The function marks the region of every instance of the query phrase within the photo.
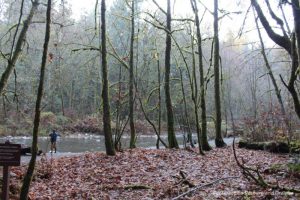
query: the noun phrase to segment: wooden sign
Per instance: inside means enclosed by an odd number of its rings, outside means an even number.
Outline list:
[[[20,164],[20,159],[21,145],[19,144],[14,144],[6,143],[4,144],[0,144],[0,166],[19,166]]]
[[[1,199],[4,200],[8,200],[9,198],[9,180],[10,170],[10,166],[18,166],[20,165],[21,145],[19,144],[12,144],[8,141],[4,143],[6,144],[0,144],[0,166],[3,166],[3,181]]]

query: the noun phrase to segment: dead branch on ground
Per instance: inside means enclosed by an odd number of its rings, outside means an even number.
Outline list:
[[[204,187],[210,186],[223,180],[230,179],[239,178],[239,176],[232,176],[228,177],[220,178],[216,180],[206,184],[197,186],[194,188],[178,196],[173,198],[172,200],[177,200],[191,193],[203,188]]]
[[[245,177],[247,180],[251,181],[251,180],[255,182],[258,185],[264,188],[269,188],[273,190],[276,190],[288,192],[300,193],[300,190],[292,188],[288,188],[280,186],[278,182],[277,185],[275,185],[266,181],[262,176],[260,172],[258,167],[254,168],[249,167],[242,163],[238,160],[235,148],[235,139],[234,137],[233,144],[233,149],[234,157],[236,161],[237,164],[242,171],[242,173]]]

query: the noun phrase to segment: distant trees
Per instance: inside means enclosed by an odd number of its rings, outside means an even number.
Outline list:
[[[286,32],[285,26],[289,26],[288,24],[284,24],[285,20],[278,17],[273,11],[270,5],[268,0],[266,0],[268,6],[268,10],[273,20],[279,25],[282,32],[282,35],[276,33],[271,26],[269,21],[266,17],[265,14],[256,0],[251,0],[252,5],[255,9],[258,16],[262,24],[268,35],[275,43],[283,48],[290,56],[292,61],[289,79],[288,83],[285,82],[281,76],[281,79],[291,95],[293,99],[294,107],[296,114],[300,120],[300,105],[299,94],[296,88],[297,77],[299,77],[300,71],[299,63],[300,51],[300,8],[298,0],[292,0],[290,4],[293,11],[294,23],[294,30],[291,34],[291,37],[289,36],[287,30]],[[282,4],[287,4],[287,1],[280,1],[278,6],[282,6]]]
[[[298,59],[297,30],[290,37],[288,27],[280,25],[286,21],[283,17],[280,22],[270,10],[271,18],[263,17],[269,7],[263,7],[259,11],[259,5],[255,0],[251,0],[259,18],[270,36],[287,51],[294,64],[288,69],[281,66],[290,65],[289,61],[273,64],[278,49],[268,51],[268,46],[263,41],[259,44],[251,38],[236,38],[236,32],[224,36],[224,29],[219,29],[218,21],[227,19],[231,11],[227,12],[217,6],[218,1],[206,2],[206,5],[216,3],[215,10],[210,12],[209,8],[195,0],[191,0],[188,13],[193,15],[183,18],[177,11],[176,1],[168,0],[164,6],[160,5],[155,1],[121,0],[115,1],[108,9],[105,25],[98,20],[100,12],[96,8],[95,13],[85,13],[74,20],[67,0],[54,2],[52,18],[53,29],[51,33],[53,37],[49,46],[47,74],[45,78],[45,96],[42,103],[44,112],[55,113],[57,122],[64,125],[77,123],[78,119],[89,117],[100,119],[103,115],[104,128],[109,144],[112,139],[109,135],[115,134],[114,140],[116,149],[121,150],[122,133],[127,132],[131,135],[130,148],[136,147],[139,132],[145,132],[144,120],[148,122],[158,136],[157,147],[161,144],[176,149],[181,143],[180,132],[188,132],[190,142],[195,141],[191,136],[193,132],[198,134],[201,150],[209,150],[208,138],[213,138],[216,129],[216,144],[221,147],[224,143],[221,132],[228,121],[222,121],[222,115],[226,117],[230,113],[232,129],[239,129],[240,122],[254,114],[257,118],[269,106],[268,101],[274,97],[265,74],[271,72],[260,69],[264,62],[257,50],[264,47],[274,73],[271,82],[278,81],[281,73],[283,82],[289,73],[289,82],[284,83],[293,98],[296,114],[299,97],[297,78]],[[8,9],[10,14],[1,13],[0,22],[0,65],[5,67],[0,68],[1,78],[0,120],[5,123],[4,128],[0,127],[0,132],[8,127],[19,132],[25,132],[13,120],[16,115],[29,127],[33,124],[32,118],[34,107],[34,100],[38,86],[37,66],[41,55],[39,46],[43,43],[43,27],[45,6],[39,6],[40,11],[31,16],[36,1],[17,1],[5,0],[1,11]],[[288,115],[290,110],[287,103],[289,99],[279,83],[275,94],[280,94]],[[282,35],[278,34],[274,28],[270,28],[272,19],[279,23],[279,30],[284,27]],[[159,135],[167,130],[169,146]],[[294,22],[298,28],[298,9],[294,9]],[[14,15],[13,10],[21,11],[22,2],[25,6],[21,15]],[[215,14],[213,25],[206,13]],[[13,74],[15,69],[15,79],[9,78]],[[99,32],[100,24],[102,33],[99,37]],[[292,7],[281,3],[280,6]],[[221,92],[223,93],[224,101],[222,101]],[[297,1],[292,8],[297,7]],[[266,107],[260,106],[267,103]],[[25,38],[23,32],[27,33]]]

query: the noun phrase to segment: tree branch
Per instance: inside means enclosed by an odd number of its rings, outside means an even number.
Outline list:
[[[270,25],[261,8],[257,2],[257,0],[251,0],[252,6],[254,6],[255,9],[261,22],[270,38],[277,44],[285,49],[290,55],[292,54],[291,47],[291,42],[289,38],[285,36],[281,36],[274,32]]]
[[[204,187],[210,186],[223,180],[232,179],[239,178],[239,176],[228,176],[230,177],[226,177],[217,179],[216,180],[206,184],[202,185],[200,185],[180,195],[172,199],[172,200],[176,200],[181,198],[187,195],[188,194],[189,194],[198,190]]]
[[[162,8],[156,1],[157,0],[152,0],[152,2],[156,5],[158,9],[166,15],[167,15],[167,12],[163,9]]]

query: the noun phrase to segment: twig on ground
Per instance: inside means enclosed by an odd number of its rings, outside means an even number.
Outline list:
[[[132,189],[132,190],[147,189],[153,189],[149,186],[145,185],[128,185],[124,187],[125,190]]]
[[[175,176],[173,177],[179,180],[177,184],[176,182],[176,185],[188,185],[190,188],[195,187],[195,184],[189,180],[188,181],[187,173],[181,170],[180,169],[179,175],[181,176]]]
[[[239,176],[232,176],[228,177],[220,178],[216,180],[206,184],[202,185],[200,185],[180,195],[172,199],[172,200],[176,200],[180,198],[185,196],[186,195],[196,191],[204,187],[210,186],[218,182],[223,180],[230,179],[239,178]]]

